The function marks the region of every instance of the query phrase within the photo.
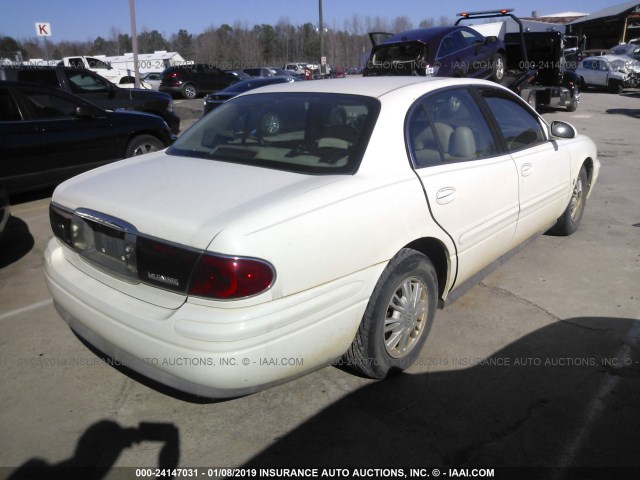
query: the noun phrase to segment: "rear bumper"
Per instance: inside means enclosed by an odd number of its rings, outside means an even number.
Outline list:
[[[66,249],[53,237],[45,252],[45,278],[58,312],[78,335],[123,365],[161,383],[191,394],[212,398],[228,398],[251,393],[291,379],[327,365],[344,353],[352,342],[372,291],[384,265],[376,266],[324,285],[287,297],[248,307],[232,308],[229,303],[219,307],[186,302],[176,309],[169,309],[150,304],[119,292],[79,270],[65,258]]]

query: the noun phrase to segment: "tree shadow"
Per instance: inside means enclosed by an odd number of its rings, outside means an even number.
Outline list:
[[[638,359],[638,337],[626,339],[626,334],[633,326],[637,336],[640,332],[639,321],[628,319],[602,318],[572,318],[535,331],[485,359],[462,356],[441,358],[429,357],[428,347],[416,363],[433,366],[434,372],[417,374],[405,373],[361,388],[323,410],[251,459],[244,467],[370,467],[558,467],[613,466],[640,467],[637,449],[640,444],[640,408],[640,371]],[[634,363],[627,364],[632,354],[636,355]],[[630,356],[620,359],[621,352]]]
[[[90,426],[83,434],[78,441],[73,457],[56,464],[49,464],[44,460],[36,458],[27,461],[9,476],[7,480],[33,480],[37,479],[74,480],[97,480],[105,478],[112,468],[123,450],[141,442],[164,442],[158,457],[158,469],[175,469],[178,465],[180,456],[179,431],[175,425],[170,423],[140,423],[137,428],[122,428],[115,422],[107,420],[102,420]],[[173,476],[166,476],[165,478],[173,478]]]

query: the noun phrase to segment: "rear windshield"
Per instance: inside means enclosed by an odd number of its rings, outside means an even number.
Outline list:
[[[359,166],[380,108],[377,99],[357,95],[305,93],[266,93],[237,97],[224,104],[207,115],[178,139],[169,150],[167,154],[201,158],[311,174],[354,174]]]
[[[395,64],[399,64],[416,63],[425,58],[426,48],[424,44],[417,42],[404,42],[400,43],[383,44],[376,47],[373,51],[371,58],[371,63],[375,66],[381,66],[386,67]]]

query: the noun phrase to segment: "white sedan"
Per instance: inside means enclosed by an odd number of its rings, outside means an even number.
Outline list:
[[[201,396],[230,397],[260,390],[339,360],[376,379],[410,366],[420,354],[438,308],[457,297],[503,256],[529,238],[549,229],[566,236],[577,229],[600,168],[594,143],[565,122],[548,123],[518,97],[495,83],[465,79],[402,77],[373,77],[279,84],[252,91],[232,99],[195,124],[168,150],[118,162],[75,177],[57,187],[49,210],[54,234],[45,252],[45,276],[58,312],[77,334],[119,362],[166,385]]]

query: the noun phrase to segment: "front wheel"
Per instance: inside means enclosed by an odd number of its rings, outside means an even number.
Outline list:
[[[573,234],[578,229],[586,204],[586,197],[588,193],[588,176],[584,165],[580,171],[576,180],[569,204],[563,213],[558,219],[555,225],[551,228],[550,232],[555,235],[566,236]]]
[[[370,298],[355,339],[344,357],[347,364],[364,374],[372,378],[382,379],[392,372],[404,370],[415,362],[428,335],[435,315],[438,288],[435,269],[431,261],[418,251],[406,248],[400,251],[390,262],[382,274]]]
[[[158,139],[150,135],[140,135],[133,138],[128,144],[125,155],[127,158],[157,151],[164,149],[165,145]]]

